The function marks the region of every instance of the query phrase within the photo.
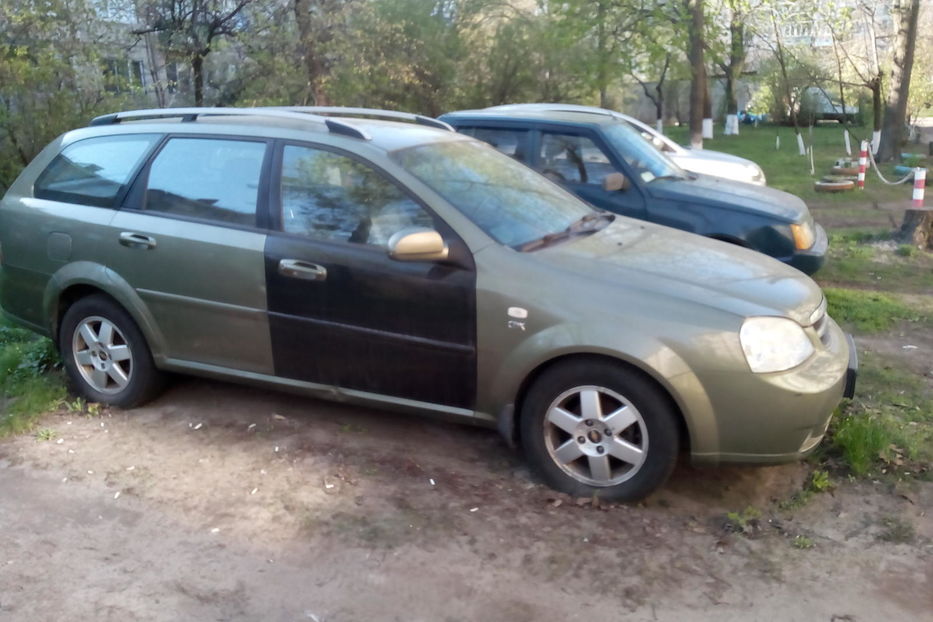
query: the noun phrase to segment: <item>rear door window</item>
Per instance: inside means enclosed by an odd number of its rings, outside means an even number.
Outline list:
[[[113,207],[154,145],[161,137],[155,134],[134,134],[109,136],[86,139],[70,144],[57,155],[38,178],[34,187],[34,195],[38,198],[101,207]]]
[[[156,156],[150,166],[145,201],[145,211],[161,212],[177,216],[244,226],[255,226],[259,189],[267,146],[266,141],[202,138],[171,138]]]
[[[529,132],[525,130],[517,130],[497,128],[490,128],[475,127],[471,128],[461,128],[459,132],[474,137],[487,143],[502,153],[524,163],[528,161],[528,142]]]

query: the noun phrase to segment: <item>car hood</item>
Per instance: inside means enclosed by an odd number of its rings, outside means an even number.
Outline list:
[[[702,149],[696,149],[689,147],[684,147],[684,151],[683,155],[687,157],[696,158],[712,161],[719,163],[726,163],[744,166],[758,166],[755,162],[741,157],[726,153],[717,151]]]
[[[733,245],[673,229],[618,216],[613,223],[601,231],[533,252],[539,260],[552,264],[553,268],[578,274],[581,279],[596,279],[610,286],[623,286],[724,310],[740,316],[773,315],[789,317],[807,326],[811,313],[822,303],[823,295],[817,284],[801,272],[765,255]]]
[[[655,198],[697,204],[714,205],[723,208],[746,212],[755,212],[778,218],[790,222],[801,222],[809,220],[809,211],[805,203],[795,195],[771,188],[696,173],[691,179],[658,179],[651,182],[647,187],[649,193]]]

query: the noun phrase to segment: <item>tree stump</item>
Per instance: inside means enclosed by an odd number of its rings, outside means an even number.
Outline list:
[[[919,209],[910,209],[906,210],[903,223],[897,235],[899,241],[906,244],[910,244],[920,249],[926,249],[933,250],[933,209],[929,208],[921,208]]]

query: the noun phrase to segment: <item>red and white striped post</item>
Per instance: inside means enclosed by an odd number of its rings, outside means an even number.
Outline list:
[[[926,169],[919,167],[915,168],[914,175],[913,201],[912,205],[913,209],[923,209],[926,174]]]
[[[868,153],[867,154],[868,145],[867,141],[861,141],[860,147],[859,164],[857,182],[857,186],[860,190],[864,190],[865,184],[865,175]]]

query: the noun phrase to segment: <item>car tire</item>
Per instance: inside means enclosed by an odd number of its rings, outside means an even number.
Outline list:
[[[102,295],[92,295],[79,300],[69,307],[62,318],[59,334],[59,346],[65,368],[74,391],[91,402],[103,403],[124,408],[133,408],[153,399],[163,387],[164,377],[155,367],[150,350],[143,335],[129,314],[111,299]]]
[[[678,419],[669,398],[640,372],[620,364],[598,359],[581,359],[546,369],[531,385],[521,407],[520,436],[523,449],[532,467],[551,487],[574,496],[597,497],[608,500],[635,501],[645,497],[663,485],[675,466],[680,447]]]

